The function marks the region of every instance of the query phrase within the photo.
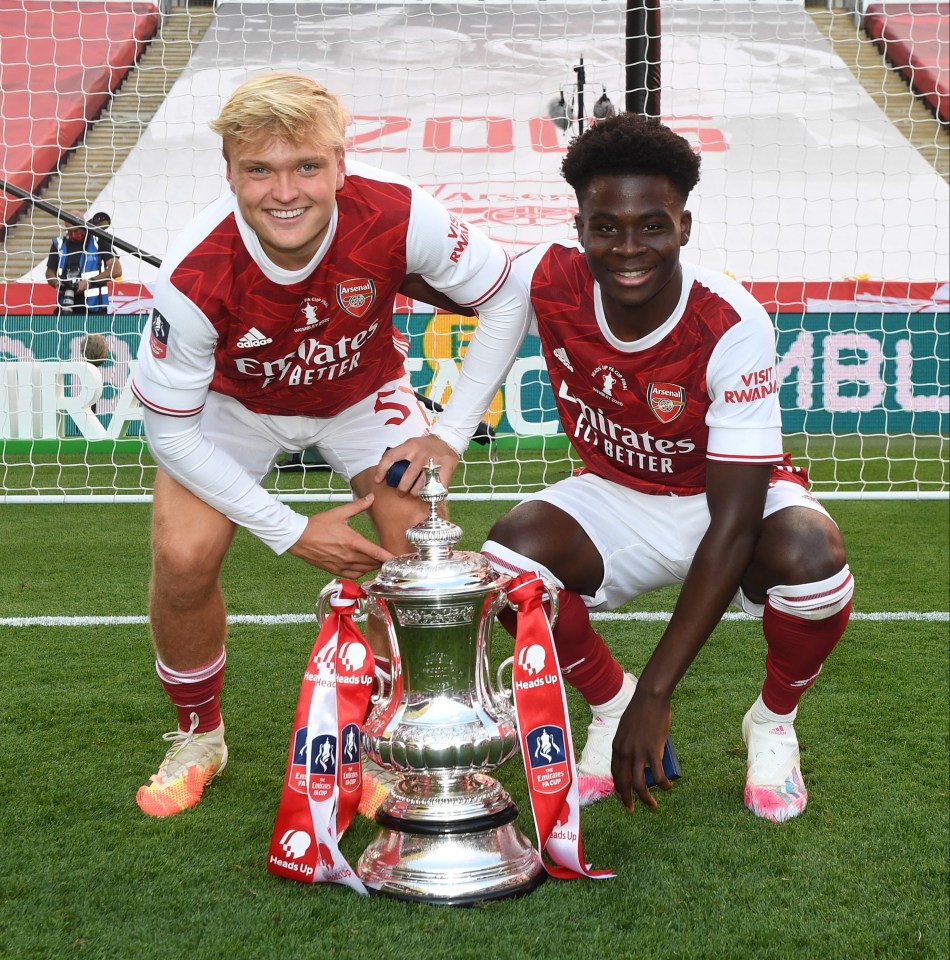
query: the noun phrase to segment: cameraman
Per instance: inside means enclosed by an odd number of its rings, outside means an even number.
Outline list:
[[[53,241],[47,261],[46,278],[48,283],[56,289],[59,312],[65,314],[104,314],[108,312],[109,294],[109,282],[117,279],[121,273],[121,266],[114,254],[110,240],[92,233],[84,226],[70,225],[64,235]],[[78,213],[71,211],[72,216],[82,219]],[[102,215],[95,218],[102,222]]]

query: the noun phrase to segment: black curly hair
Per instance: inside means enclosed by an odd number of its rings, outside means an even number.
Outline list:
[[[584,190],[592,178],[599,175],[632,174],[663,174],[680,190],[685,199],[699,180],[700,159],[686,140],[656,119],[631,113],[622,113],[593,125],[572,141],[561,165],[562,176],[578,195]]]

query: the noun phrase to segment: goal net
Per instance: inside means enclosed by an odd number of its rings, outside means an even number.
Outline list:
[[[353,118],[348,149],[353,157],[408,176],[516,255],[541,241],[572,235],[575,199],[558,172],[569,139],[610,107],[625,109],[631,48],[626,5],[608,0],[544,0],[458,3],[306,2],[166,6],[93,0],[0,0],[3,46],[2,118],[5,181],[0,318],[0,500],[29,502],[147,499],[154,472],[128,382],[156,268],[178,230],[226,187],[220,148],[208,125],[237,84],[255,73],[284,68],[312,75],[342,97]],[[779,388],[786,442],[822,497],[946,497],[948,493],[950,234],[948,135],[939,100],[910,90],[862,27],[871,10],[811,9],[798,2],[665,2],[661,10],[659,113],[702,155],[702,180],[689,201],[695,228],[683,258],[736,276],[767,307],[776,326]],[[513,499],[569,474],[579,465],[560,426],[536,340],[528,339],[456,476],[453,497]],[[57,316],[44,271],[59,209],[108,213],[124,272],[106,317]],[[402,300],[394,321],[410,338],[409,365],[417,392],[438,404],[449,397],[474,321]],[[346,498],[344,486],[310,453],[283,461],[266,482],[290,501]],[[97,334],[105,339],[104,361],[89,352]],[[106,64],[92,84],[90,64]]]

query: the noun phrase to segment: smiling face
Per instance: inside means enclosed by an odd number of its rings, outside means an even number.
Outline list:
[[[227,145],[227,179],[236,196],[241,214],[257,235],[266,254],[276,265],[289,270],[301,269],[310,261],[325,237],[334,207],[336,192],[343,187],[345,168],[343,153],[315,142],[291,143],[275,137],[262,137],[249,142],[236,141]]]
[[[615,336],[628,341],[645,336],[668,319],[677,303],[681,292],[680,250],[689,240],[692,218],[685,208],[685,197],[667,177],[661,174],[612,174],[594,176],[578,195],[579,209],[575,222],[591,273],[600,286],[606,318]]]

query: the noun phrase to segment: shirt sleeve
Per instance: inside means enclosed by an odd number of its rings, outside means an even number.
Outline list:
[[[141,339],[131,388],[144,407],[143,420],[150,453],[164,471],[205,502],[251,532],[277,553],[283,553],[301,537],[308,520],[270,494],[233,458],[201,432],[201,416],[214,370],[215,330],[208,318],[172,285],[164,268],[154,290],[154,310]]]
[[[529,249],[515,257],[512,264],[512,272],[522,286],[526,302],[526,308],[528,312],[528,326],[527,333],[534,336],[539,336],[538,319],[531,301],[531,291],[534,274],[545,254],[554,244],[553,242],[546,242]]]
[[[455,303],[465,307],[478,307],[499,290],[510,272],[510,259],[503,249],[480,230],[452,213],[425,191],[412,183],[410,217],[407,239],[407,273],[419,273],[433,287],[449,296]]]
[[[269,493],[226,452],[202,434],[199,416],[186,417],[166,416],[146,407],[143,417],[150,453],[166,473],[204,501],[256,536],[276,553],[283,553],[301,537],[307,525],[307,517],[297,513]]]
[[[168,275],[163,272],[156,283],[153,293],[153,312],[140,340],[132,386],[133,392],[146,408],[171,416],[192,416],[202,409],[214,372],[214,352],[217,334],[210,321],[199,308],[173,286]]]
[[[725,333],[712,353],[707,370],[707,385],[712,402],[707,412],[706,422],[709,429],[707,458],[716,461],[760,464],[773,463],[782,459],[783,448],[776,376],[775,333],[768,316],[763,310],[749,315]]]

